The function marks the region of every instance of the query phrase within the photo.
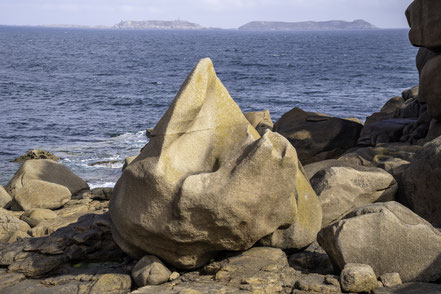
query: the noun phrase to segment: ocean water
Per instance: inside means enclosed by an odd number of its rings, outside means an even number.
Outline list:
[[[175,96],[180,86],[200,58],[211,57],[218,75],[243,111],[270,110],[274,121],[294,107],[341,117],[356,117],[362,120],[379,109],[388,99],[417,84],[418,76],[415,66],[416,49],[409,44],[405,30],[286,32],[198,31],[126,31],[13,27],[0,27],[0,184],[5,185],[20,166],[10,161],[32,148],[41,148],[52,152],[59,156],[62,162],[87,181],[92,187],[113,186],[119,177],[124,158],[136,154],[146,143],[145,129],[154,126]]]

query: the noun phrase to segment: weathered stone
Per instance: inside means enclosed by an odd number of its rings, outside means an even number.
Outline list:
[[[0,208],[4,208],[8,209],[11,206],[12,198],[9,194],[4,188],[1,184],[0,187]]]
[[[306,275],[301,275],[298,279],[294,285],[295,289],[309,293],[335,294],[341,293],[340,284],[338,281],[336,276],[329,275],[325,276],[317,274],[310,274]],[[302,293],[294,291],[293,293]]]
[[[380,143],[399,142],[400,139],[403,133],[403,129],[409,124],[416,122],[416,119],[402,118],[395,118],[385,119],[375,122],[371,122],[370,117],[368,117],[364,126],[361,132],[360,137],[358,141],[358,145],[365,146],[374,146]]]
[[[429,112],[432,117],[436,119],[441,120],[441,55],[437,55],[429,60],[425,65],[421,73],[420,78],[420,85],[419,96],[419,100],[427,103]]]
[[[381,281],[385,288],[386,287],[392,287],[403,284],[402,283],[401,278],[399,274],[400,273],[386,273],[382,275],[381,274],[380,279]]]
[[[86,182],[77,176],[65,166],[54,161],[44,159],[40,160],[26,160],[5,188],[10,194],[14,198],[16,191],[26,185],[30,180],[39,180],[61,185],[66,187],[70,190],[71,194],[75,194],[80,191],[89,188]]]
[[[402,98],[405,102],[406,101],[413,98],[418,98],[419,89],[419,85],[418,85],[411,88],[407,89],[402,92]],[[418,63],[417,61],[417,65],[418,67]],[[383,110],[384,109],[380,110],[383,111]],[[418,60],[418,57],[417,58]]]
[[[342,166],[338,167],[328,167],[317,172],[310,180],[312,186],[319,198],[321,203],[323,216],[322,227],[324,227],[336,220],[341,218],[355,209],[367,204],[375,202],[382,202],[395,200],[395,195],[398,188],[396,180],[387,172],[378,168],[371,168],[359,166]]]
[[[293,254],[289,256],[289,262],[290,266],[297,270],[302,272],[303,274],[316,273],[325,275],[334,273],[334,269],[328,256],[324,250],[315,242],[304,250]]]
[[[132,256],[139,258],[147,253],[154,255],[178,268],[190,269],[199,267],[207,263],[218,251],[231,250],[235,251],[248,249],[260,239],[272,233],[279,228],[286,228],[295,224],[294,234],[301,236],[306,232],[312,237],[319,230],[321,221],[321,209],[317,198],[303,174],[295,150],[284,137],[267,130],[262,138],[246,119],[216,75],[211,60],[202,59],[187,79],[172,104],[152,132],[152,137],[142,152],[125,170],[116,184],[110,205],[110,213],[114,227],[114,238],[123,250]],[[315,207],[307,212],[300,207]]]
[[[38,180],[31,180],[26,183],[26,185],[16,190],[14,198],[23,210],[28,210],[33,208],[37,208],[56,209],[61,207],[71,199],[71,193],[67,187],[57,184],[49,182]]]
[[[39,208],[32,208],[34,209],[27,210],[21,215],[20,219],[24,221],[30,225],[31,227],[35,227],[36,226],[40,223],[44,221],[53,219],[57,217],[57,214],[51,210],[47,209]]]
[[[266,129],[272,130],[274,125],[272,120],[270,114],[269,110],[263,110],[265,111],[252,112],[248,112],[244,114],[246,118],[249,122],[257,131],[262,137]]]
[[[15,242],[17,239],[17,237],[28,237],[27,232],[31,229],[29,225],[25,222],[16,217],[13,213],[6,210],[0,207],[0,242]],[[20,232],[22,234],[16,234]]]
[[[132,156],[125,158],[123,167],[122,168],[123,172],[125,168],[132,162],[133,162],[138,155],[133,155],[135,156]]]
[[[425,139],[425,143],[429,142],[441,136],[441,122],[440,120],[432,119],[429,127],[428,133]]]
[[[298,277],[294,269],[290,268],[287,262],[285,253],[279,249],[262,247],[255,247],[236,256],[206,266],[209,272],[189,272],[168,283],[157,286],[147,286],[134,291],[133,294],[154,294],[215,293],[291,293],[295,281]]]
[[[56,161],[60,160],[59,159],[59,158],[53,154],[47,151],[42,150],[38,149],[33,149],[31,150],[30,150],[25,154],[15,159],[14,162],[19,162],[19,163],[23,162],[27,160],[36,159],[48,159]]]
[[[164,283],[168,281],[172,273],[157,257],[150,255],[146,255],[138,261],[132,270],[131,275],[133,279],[138,287],[142,287],[148,285],[159,285]]]
[[[394,272],[398,272],[404,282],[415,281],[437,281],[441,276],[441,234],[427,222],[402,205],[396,202],[387,202],[367,205],[354,211],[344,219],[334,223],[325,228],[319,233],[318,240],[323,249],[327,252],[336,267],[342,269],[348,263],[360,263],[370,265],[377,275]]]
[[[94,200],[97,200],[106,201],[111,199],[113,191],[113,188],[107,188],[109,187],[105,188],[95,188],[89,191],[84,192],[81,196],[83,197],[81,198],[90,198]]]
[[[441,29],[439,25],[441,22],[441,14],[438,12],[441,11],[441,3],[437,0],[414,0],[406,10],[406,16],[410,27],[409,38],[411,42],[414,46],[423,47],[431,49],[441,49]]]
[[[375,289],[378,285],[376,276],[374,271],[369,265],[363,264],[348,263],[345,266],[340,275],[340,282],[342,290],[346,292],[351,292],[360,293],[369,292]]]
[[[88,214],[79,218],[77,222],[61,228],[56,231],[49,236],[38,238],[28,238],[20,240],[12,244],[0,243],[0,265],[4,267],[8,267],[9,272],[15,272],[22,273],[28,277],[38,277],[56,271],[61,267],[80,260],[83,262],[118,261],[124,259],[126,255],[123,254],[117,245],[113,242],[111,234],[111,224],[110,219],[107,214],[102,215]]]
[[[421,49],[420,47],[416,57],[416,64],[419,74],[420,77],[422,72],[422,71],[426,63],[432,58],[439,54],[431,50],[422,47]],[[425,102],[420,99],[419,98],[420,102]]]
[[[405,170],[402,176],[403,186],[403,196],[412,210],[436,226],[441,226],[441,196],[440,192],[441,172],[441,136],[425,145],[415,156],[411,162],[410,166]]]
[[[294,108],[282,116],[274,125],[274,130],[287,138],[296,149],[300,160],[302,164],[306,164],[327,159],[337,158],[347,150],[355,146],[363,126],[362,124],[351,120],[332,117],[323,114],[303,111],[299,108]]]
[[[437,294],[441,293],[441,285],[437,284],[425,283],[408,283],[400,285],[389,288],[378,288],[373,291],[373,294],[429,294]]]

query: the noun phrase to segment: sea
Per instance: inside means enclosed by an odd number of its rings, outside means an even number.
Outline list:
[[[269,109],[274,122],[294,107],[341,117],[354,117],[363,121],[372,113],[378,111],[386,101],[418,83],[418,75],[415,65],[416,48],[411,46],[405,29],[379,30],[279,32],[250,32],[234,30],[172,31],[131,31],[0,26],[0,184],[6,185],[21,165],[10,161],[36,147],[49,151],[61,158],[60,162],[70,168],[93,187],[112,187],[120,176],[125,157],[135,155],[149,141],[144,130],[154,127],[174,98],[181,85],[200,58],[211,57],[218,75],[234,99],[244,112]]]

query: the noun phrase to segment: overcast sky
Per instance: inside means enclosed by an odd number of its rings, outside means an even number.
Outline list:
[[[254,20],[280,21],[333,20],[348,20],[363,19],[383,28],[407,28],[407,23],[403,12],[413,0],[124,0],[0,0],[0,24],[11,25],[66,24],[99,25],[112,25],[122,20],[171,20],[180,19],[198,23],[203,26],[208,27],[234,28]]]

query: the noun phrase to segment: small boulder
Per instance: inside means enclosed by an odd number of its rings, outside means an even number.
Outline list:
[[[344,119],[333,117],[323,114],[311,112],[306,112],[298,108],[294,108],[282,116],[275,124],[273,129],[288,139],[296,149],[300,160],[302,164],[306,164],[327,159],[337,158],[347,150],[355,146],[359,137],[363,124],[349,119]]]
[[[148,285],[159,285],[164,283],[168,281],[172,273],[157,257],[150,255],[146,255],[136,263],[132,270],[131,274],[133,279],[138,287],[142,287]]]
[[[21,163],[27,160],[36,159],[48,159],[56,161],[60,160],[59,159],[59,158],[53,154],[47,151],[42,150],[38,149],[34,149],[30,150],[25,154],[15,159],[13,162],[16,162]]]
[[[0,186],[0,206],[1,208],[5,208],[7,209],[11,206],[12,198],[9,194],[4,188],[1,184]]]
[[[317,172],[310,180],[312,186],[319,198],[321,203],[323,216],[322,227],[324,227],[336,220],[341,218],[355,209],[370,203],[390,201],[394,200],[398,187],[396,180],[387,172],[378,168],[371,168],[359,166],[348,166],[328,167]]]
[[[363,264],[348,263],[345,266],[340,275],[340,283],[343,291],[348,292],[360,293],[369,292],[375,289],[378,285],[376,276],[374,270],[369,265]]]
[[[14,199],[20,206],[24,210],[28,210],[33,208],[37,208],[56,209],[61,207],[71,199],[71,193],[67,187],[57,184],[49,182],[38,180],[31,180],[26,183],[26,185],[20,188],[16,191]]]
[[[49,209],[37,208],[32,208],[34,209],[26,210],[20,217],[20,219],[24,221],[30,225],[31,227],[35,227],[36,226],[40,223],[44,221],[49,220],[56,218],[57,218],[57,214],[53,211]]]
[[[411,42],[414,46],[423,47],[431,49],[441,49],[441,28],[439,25],[441,22],[441,2],[437,0],[414,0],[406,10],[406,16],[410,27],[409,38]]]
[[[266,129],[272,130],[274,125],[272,120],[270,114],[269,110],[263,110],[265,111],[251,112],[247,112],[244,114],[246,118],[250,123],[258,132],[261,136],[263,135]]]
[[[16,191],[26,185],[29,181],[36,180],[45,181],[67,187],[73,196],[81,190],[89,189],[88,184],[83,180],[73,173],[70,169],[63,165],[54,161],[46,159],[39,160],[26,160],[10,181],[5,188],[10,194],[14,198]]]
[[[402,283],[401,278],[399,274],[400,273],[386,273],[382,275],[381,274],[380,279],[381,281],[385,288],[386,287],[392,287],[403,284]]]
[[[419,85],[417,85],[413,87],[405,90],[402,93],[402,98],[405,102],[406,101],[413,98],[418,98],[419,89]],[[383,109],[382,110],[383,112]]]
[[[89,198],[95,200],[103,201],[107,201],[111,199],[113,191],[113,188],[107,187],[103,188],[95,188],[85,192],[81,194],[82,198]]]
[[[418,214],[436,226],[441,226],[441,207],[440,194],[441,172],[441,136],[425,145],[414,157],[409,166],[404,172],[402,176],[403,188],[403,196],[411,209]]]
[[[321,246],[327,253],[337,268],[342,269],[348,263],[360,263],[370,265],[376,274],[381,276],[386,273],[398,272],[404,282],[419,281],[432,282],[441,278],[441,233],[434,228],[426,221],[401,204],[392,202],[370,204],[357,209],[348,215],[342,220],[333,223],[321,231],[318,236],[318,240]]]

